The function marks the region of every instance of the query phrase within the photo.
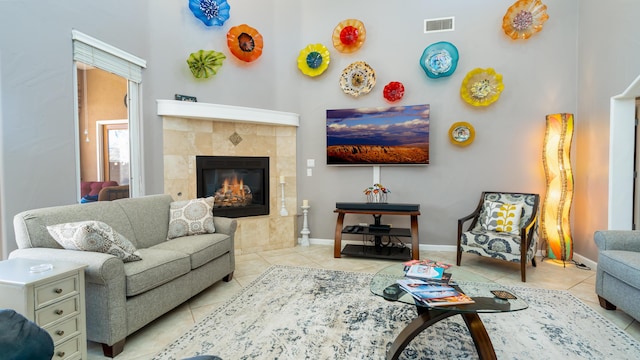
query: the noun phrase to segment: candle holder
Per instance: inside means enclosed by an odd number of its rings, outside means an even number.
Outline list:
[[[301,233],[302,237],[301,242],[301,246],[309,246],[310,244],[309,238],[310,230],[308,224],[308,213],[310,206],[306,205],[307,206],[304,205],[300,207],[303,211],[303,227],[300,233]]]
[[[280,215],[283,216],[288,216],[288,212],[285,206],[285,198],[284,187],[285,185],[282,179],[280,184],[281,186],[281,204]]]

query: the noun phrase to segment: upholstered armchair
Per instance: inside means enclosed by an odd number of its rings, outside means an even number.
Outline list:
[[[521,281],[526,283],[526,265],[530,260],[533,266],[536,267],[535,256],[537,237],[537,218],[539,202],[539,194],[526,193],[493,192],[483,192],[476,208],[472,213],[458,220],[457,257],[456,265],[460,265],[463,252],[514,262],[519,262],[521,266]],[[464,230],[464,224],[471,220],[470,226]]]
[[[97,200],[100,201],[110,201],[129,197],[129,185],[121,185],[119,186],[110,186],[102,188],[99,193]]]

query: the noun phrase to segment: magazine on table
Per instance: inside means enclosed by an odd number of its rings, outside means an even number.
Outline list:
[[[411,293],[431,292],[435,292],[452,291],[456,289],[448,285],[444,284],[438,284],[432,283],[418,279],[406,278],[397,280],[397,282],[406,292]]]
[[[415,264],[410,266],[405,275],[408,277],[423,279],[442,279],[444,272],[444,268],[427,265],[419,264]]]
[[[431,307],[442,306],[449,306],[476,303],[473,299],[467,295],[462,293],[458,293],[458,295],[438,298],[424,298],[420,299],[422,303],[426,305]]]
[[[440,267],[446,269],[450,268],[453,265],[439,261],[428,259],[423,259],[421,260],[410,260],[403,263],[404,266],[408,268],[409,267],[416,264],[427,265],[436,267]]]
[[[465,304],[474,303],[475,301],[468,296],[456,290],[451,286],[439,284],[434,284],[418,279],[405,278],[397,280],[397,282],[401,288],[411,295],[417,300],[423,304],[429,306],[441,306]]]

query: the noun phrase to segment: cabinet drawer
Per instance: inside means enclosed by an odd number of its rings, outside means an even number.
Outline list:
[[[56,321],[69,318],[73,316],[77,316],[80,312],[79,303],[79,296],[74,296],[74,297],[49,305],[36,311],[36,322],[39,326],[44,327]]]
[[[51,360],[58,360],[69,359],[73,357],[80,357],[80,337],[78,336],[67,341],[59,345],[54,347],[54,354]]]
[[[68,320],[50,325],[43,328],[48,332],[52,338],[55,344],[61,343],[74,336],[79,335],[80,328],[79,319],[77,316]]]
[[[36,287],[35,290],[35,305],[36,309],[46,305],[51,302],[78,293],[79,289],[78,276],[76,275],[54,282]]]

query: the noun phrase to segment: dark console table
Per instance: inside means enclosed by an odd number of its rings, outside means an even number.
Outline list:
[[[382,254],[381,237],[386,236],[411,237],[411,259],[419,259],[419,246],[418,225],[417,216],[420,215],[420,204],[380,203],[336,203],[336,209],[333,211],[338,214],[335,233],[334,252],[334,258],[340,258],[343,253],[349,255],[356,256],[386,258],[393,258],[386,255]],[[373,215],[375,221],[374,225],[381,225],[381,215],[402,215],[411,217],[411,229],[396,228],[392,228],[386,231],[367,227],[356,227],[356,230],[347,231],[343,225],[345,214],[369,214]],[[372,235],[375,239],[375,246],[355,245],[347,245],[344,251],[342,251],[342,233],[365,235]]]

